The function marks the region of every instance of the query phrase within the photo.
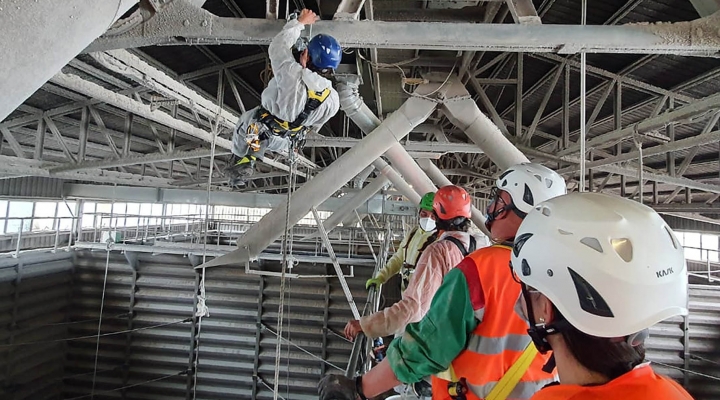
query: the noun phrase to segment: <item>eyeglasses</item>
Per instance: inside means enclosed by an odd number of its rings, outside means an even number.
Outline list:
[[[500,195],[500,190],[496,187],[492,187],[490,191],[490,197],[491,201],[488,205],[486,212],[489,215],[497,215],[501,213],[505,210],[508,205],[502,198]],[[490,212],[491,208],[495,203],[495,208],[494,212]]]

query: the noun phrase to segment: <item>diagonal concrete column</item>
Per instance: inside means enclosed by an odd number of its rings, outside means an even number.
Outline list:
[[[0,13],[0,46],[3,50],[3,61],[0,65],[0,92],[4,94],[0,100],[0,121],[5,118],[94,40],[102,34],[138,0],[73,0],[45,1],[18,1],[2,5]]]
[[[235,265],[242,264],[257,257],[260,253],[283,234],[286,224],[294,225],[308,213],[312,208],[316,207],[358,174],[374,160],[378,158],[394,144],[409,134],[412,129],[427,119],[437,107],[437,102],[424,96],[434,95],[438,97],[445,97],[449,87],[455,86],[432,82],[418,87],[415,93],[419,95],[409,98],[400,108],[355,146],[294,193],[291,200],[275,208],[267,214],[238,240],[238,250],[197,267],[202,268],[226,265]]]

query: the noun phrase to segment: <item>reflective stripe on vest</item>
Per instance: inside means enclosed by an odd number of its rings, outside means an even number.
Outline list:
[[[473,334],[468,343],[466,350],[483,355],[490,355],[499,354],[505,350],[516,351],[522,352],[531,341],[530,337],[526,334],[523,335],[511,334],[501,337],[482,337]]]
[[[476,310],[476,317],[479,310],[482,318],[469,339],[466,349],[452,361],[451,367],[456,379],[465,378],[469,390],[468,399],[484,398],[521,355],[530,340],[527,334],[527,324],[514,310],[516,302],[520,295],[520,286],[513,280],[508,268],[512,249],[506,246],[495,245],[478,250],[467,257],[473,260],[475,268],[464,273],[468,281],[468,289],[476,288],[479,284],[484,298],[484,308]],[[542,372],[542,367],[549,356],[538,354],[511,394],[510,399],[527,399],[546,384],[555,380],[553,375]]]

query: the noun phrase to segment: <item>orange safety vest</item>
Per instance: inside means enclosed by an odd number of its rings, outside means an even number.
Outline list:
[[[451,370],[456,379],[464,379],[469,390],[465,397],[469,400],[476,400],[485,398],[496,384],[520,356],[531,341],[527,333],[528,325],[514,310],[521,291],[520,285],[514,281],[508,269],[511,253],[510,246],[494,245],[472,252],[466,259],[471,258],[476,269],[459,266],[465,275],[472,302],[475,295],[484,297],[484,307],[476,307],[476,316],[480,321],[468,341],[466,349],[455,358],[451,364]],[[510,394],[508,399],[528,399],[545,385],[555,380],[554,375],[543,372],[542,368],[550,356],[538,354],[528,369]],[[433,400],[447,400],[452,398],[448,392],[448,382],[433,376]]]
[[[656,374],[649,365],[643,365],[603,385],[590,386],[568,385],[561,384],[550,386],[541,390],[533,396],[531,400],[581,400],[614,399],[651,400],[692,400],[691,396],[676,382],[661,375]]]

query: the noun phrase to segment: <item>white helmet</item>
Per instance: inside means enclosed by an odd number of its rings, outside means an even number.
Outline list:
[[[572,326],[587,334],[598,337],[622,337],[631,335],[670,317],[687,314],[687,279],[684,251],[673,232],[659,215],[647,206],[623,198],[594,193],[573,193],[552,199],[534,208],[523,221],[516,237],[511,261],[514,272],[524,283],[544,294],[557,308]]]
[[[536,205],[547,200],[567,193],[566,186],[564,179],[554,171],[542,165],[535,163],[521,163],[508,168],[505,172],[500,175],[496,182],[496,187],[501,190],[508,192],[511,197],[515,207],[523,213],[527,213]]]

